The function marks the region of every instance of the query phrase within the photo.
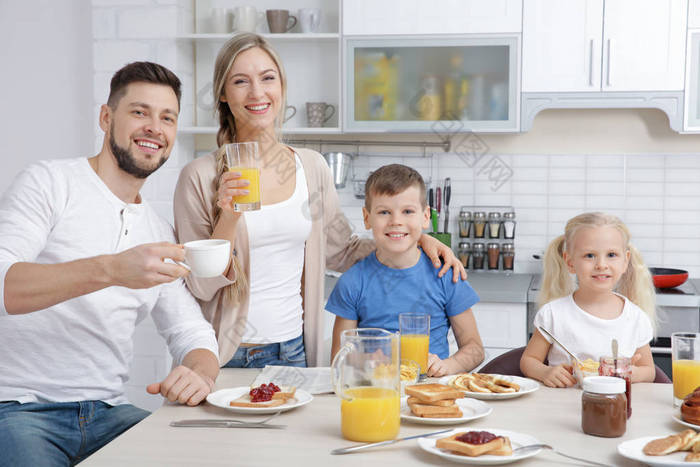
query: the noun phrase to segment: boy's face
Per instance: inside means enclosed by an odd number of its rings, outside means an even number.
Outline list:
[[[423,207],[419,187],[412,186],[397,195],[372,194],[370,212],[363,206],[363,215],[365,227],[372,230],[377,249],[388,253],[397,255],[415,249],[423,230],[429,226],[429,206]]]

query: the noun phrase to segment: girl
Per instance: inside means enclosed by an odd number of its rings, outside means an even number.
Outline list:
[[[191,291],[200,301],[204,315],[213,325],[218,339],[220,364],[227,367],[262,367],[266,365],[310,366],[327,365],[323,360],[323,281],[326,268],[343,271],[374,250],[374,241],[356,237],[341,210],[329,168],[319,153],[308,149],[293,148],[281,142],[281,127],[286,106],[287,81],[280,58],[267,41],[259,35],[248,33],[235,36],[223,45],[214,64],[213,88],[219,122],[217,137],[218,151],[196,159],[182,169],[175,192],[174,217],[179,242],[205,238],[230,239],[233,254],[228,271],[218,277],[204,279],[187,276],[186,281]],[[261,171],[262,209],[243,214],[232,210],[232,197],[245,194],[248,183],[239,172],[229,172],[225,162],[223,144],[256,141],[259,147]],[[454,281],[460,273],[466,279],[465,271],[450,249],[424,234],[419,242],[437,268],[439,254],[446,260],[441,275],[452,267]]]
[[[568,220],[564,234],[551,241],[545,255],[544,276],[538,303],[541,307],[534,320],[535,328],[541,326],[555,336],[580,359],[592,358],[597,361],[600,356],[610,355],[612,338],[618,339],[620,356],[632,356],[632,382],[653,382],[655,375],[655,367],[652,358],[649,343],[653,337],[655,325],[655,294],[650,274],[638,250],[629,243],[629,230],[617,217],[601,213],[585,213]],[[522,356],[520,366],[523,373],[551,387],[567,387],[577,383],[571,372],[568,355],[536,329]],[[578,289],[574,287],[570,273],[577,275]],[[543,363],[547,357],[549,365]]]

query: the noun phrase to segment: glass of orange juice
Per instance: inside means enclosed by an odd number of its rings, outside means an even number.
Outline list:
[[[341,398],[341,431],[344,438],[352,441],[365,442],[374,442],[394,439],[399,434],[400,418],[400,370],[398,334],[376,328],[362,328],[342,331],[341,337],[341,348],[333,360],[331,373],[336,394]]]
[[[401,313],[399,316],[399,325],[401,349],[401,358],[416,361],[420,366],[420,371],[421,377],[425,377],[427,372],[430,332],[430,315],[422,313]]]
[[[258,142],[245,142],[241,143],[233,143],[225,145],[225,151],[228,170],[242,173],[240,178],[248,181],[250,185],[243,187],[249,191],[247,195],[234,196],[233,203],[233,207],[236,212],[259,210],[261,207],[260,162],[258,146]]]
[[[677,332],[671,334],[672,356],[672,375],[674,398],[674,406],[680,406],[687,395],[691,393],[700,386],[700,333]]]

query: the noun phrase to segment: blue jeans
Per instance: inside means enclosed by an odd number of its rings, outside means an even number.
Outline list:
[[[275,365],[301,367],[306,367],[306,359],[303,338],[303,334],[298,337],[284,342],[271,344],[263,344],[250,347],[239,347],[233,357],[223,366],[226,368],[262,368],[267,365]]]
[[[100,401],[85,401],[81,402],[51,403],[36,403],[0,402],[0,467],[33,466],[67,466],[76,464],[149,415],[149,412],[129,404],[112,406]]]

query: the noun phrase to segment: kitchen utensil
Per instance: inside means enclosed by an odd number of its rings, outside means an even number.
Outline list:
[[[237,420],[222,420],[202,419],[200,420],[195,419],[191,420],[186,420],[172,421],[169,425],[173,427],[198,427],[221,428],[246,428],[269,429],[281,429],[286,428],[286,425],[275,425],[263,423],[245,422],[241,422]]]
[[[549,332],[542,327],[538,325],[538,330],[549,337],[565,351],[577,364],[582,365],[581,361],[570,351],[558,340]]]
[[[452,431],[452,428],[443,430],[424,434],[410,436],[386,441],[372,443],[368,443],[354,446],[346,448],[335,449],[331,451],[331,454],[336,455],[346,454],[374,447],[393,444],[406,440],[419,438],[428,437]]]
[[[434,191],[431,187],[428,192],[428,199],[430,211],[430,215],[432,230],[435,233],[437,233],[438,226],[437,223],[437,212],[435,208],[435,202]]]
[[[615,369],[617,368],[618,350],[618,342],[617,340],[613,338],[612,341],[611,345],[612,349],[612,354],[613,356]]]
[[[323,156],[330,168],[333,176],[333,180],[336,188],[343,188],[345,187],[348,171],[351,164],[353,155],[349,153],[339,152],[328,152],[323,154]],[[364,191],[364,184],[363,186],[363,193]]]
[[[440,225],[440,224],[442,201],[442,192],[440,187],[439,185],[436,189],[436,204],[438,223],[438,229]],[[437,233],[440,230],[436,230]]]
[[[451,195],[451,181],[449,177],[444,180],[444,205],[445,209],[444,224],[444,232],[447,233],[449,232],[449,206]]]
[[[609,467],[609,465],[595,462],[572,456],[563,453],[555,449],[551,446],[546,444],[534,444],[530,445],[522,446],[513,450],[513,454],[521,454],[542,449],[548,449],[557,454],[564,457],[591,465]]]
[[[688,278],[688,271],[684,270],[667,268],[662,268],[650,267],[649,269],[652,275],[654,286],[658,288],[668,288],[677,287],[683,284]]]

